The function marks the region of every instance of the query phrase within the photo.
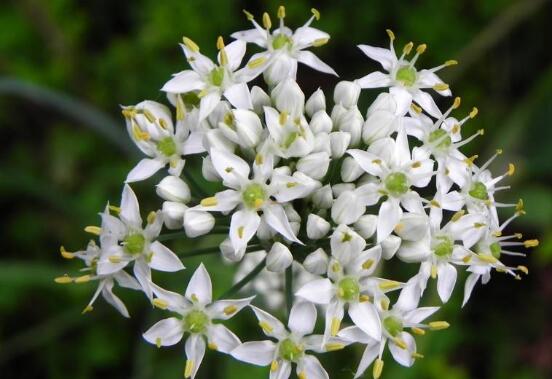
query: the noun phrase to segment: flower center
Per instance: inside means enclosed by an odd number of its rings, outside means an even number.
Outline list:
[[[388,175],[385,181],[385,186],[387,190],[391,195],[395,196],[399,196],[405,194],[409,190],[409,186],[407,178],[405,174],[400,172],[396,172]]]
[[[289,361],[295,361],[302,356],[303,350],[301,346],[297,344],[292,340],[288,338],[280,342],[279,349],[279,354],[282,359]]]
[[[397,335],[403,331],[403,325],[401,321],[397,318],[393,316],[387,316],[383,321],[383,325],[385,329],[392,337],[396,337]]]
[[[185,329],[191,333],[203,333],[206,329],[209,322],[209,318],[203,311],[197,310],[193,310],[187,314],[184,318],[184,325]]]
[[[139,254],[143,252],[145,244],[145,237],[141,234],[137,233],[135,234],[131,234],[127,236],[124,240],[124,244],[127,252],[131,254]]]
[[[168,157],[173,156],[176,152],[176,145],[172,137],[166,137],[162,139],[157,143],[157,149],[164,155]]]
[[[489,196],[488,194],[487,187],[481,182],[474,182],[469,192],[469,195],[474,198],[480,200],[488,200]]]
[[[449,257],[452,253],[454,247],[454,243],[453,242],[450,238],[446,237],[437,237],[437,242],[433,250],[434,254],[439,257]]]
[[[290,147],[297,138],[299,134],[298,132],[292,132],[288,134],[283,144],[283,145],[286,149]]]
[[[213,69],[212,69],[210,73],[209,74],[209,78],[211,82],[214,86],[220,87],[222,85],[224,78],[225,74],[225,70],[224,67],[217,67]]]
[[[442,129],[437,129],[429,134],[429,138],[428,139],[429,143],[438,143],[434,146],[440,150],[445,150],[451,146],[452,142],[451,138],[450,137],[446,131]]]
[[[266,194],[263,186],[257,183],[249,184],[245,189],[242,194],[242,198],[244,203],[248,208],[253,209],[257,209],[261,207],[266,199]]]
[[[396,75],[396,80],[400,82],[402,84],[407,87],[411,87],[416,81],[416,69],[410,66],[406,65],[407,66],[403,66],[397,70]]]
[[[273,38],[272,43],[273,48],[277,50],[282,48],[286,46],[287,45],[291,45],[292,41],[290,37],[284,34],[280,33]]]
[[[500,259],[501,255],[501,247],[499,243],[497,242],[493,242],[489,247],[491,253],[494,258],[499,259]]]
[[[347,277],[340,280],[338,284],[337,291],[337,295],[341,300],[348,301],[353,301],[358,300],[360,293],[360,288],[358,282],[355,278]]]

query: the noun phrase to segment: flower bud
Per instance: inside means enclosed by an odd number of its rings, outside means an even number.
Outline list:
[[[396,117],[393,113],[383,110],[378,110],[368,116],[362,128],[362,139],[366,144],[370,144],[376,140],[389,136],[396,130],[400,119]]]
[[[334,93],[334,104],[342,104],[344,107],[349,108],[356,106],[360,95],[361,88],[356,82],[346,81],[341,81],[335,86]]]
[[[203,158],[202,163],[202,175],[206,180],[216,182],[216,181],[220,181],[221,179],[218,173],[215,169],[212,163],[210,156],[207,156]]]
[[[303,263],[304,268],[309,272],[315,275],[322,275],[326,273],[328,265],[329,259],[327,255],[323,249],[319,248],[313,252],[308,255],[305,259]]]
[[[293,257],[288,247],[283,244],[279,242],[275,242],[267,255],[266,260],[266,266],[267,270],[274,272],[282,272],[291,265],[293,261]]]
[[[217,128],[218,129],[212,129],[206,132],[204,136],[204,140],[203,143],[207,150],[215,149],[218,150],[233,153],[235,148],[235,144],[227,138],[221,130]]]
[[[288,204],[284,206],[284,210],[289,221],[292,222],[301,222],[301,217],[299,214],[291,204]]]
[[[359,166],[359,165],[353,157],[347,156],[343,161],[341,169],[341,177],[344,182],[352,182],[356,180],[366,172]]]
[[[317,153],[312,153],[300,159],[297,163],[297,169],[312,178],[317,180],[323,178],[326,174],[328,170],[330,159],[328,154],[324,152],[319,152]]]
[[[319,87],[309,98],[306,103],[305,108],[307,115],[312,118],[314,114],[320,111],[325,111],[326,107],[326,103],[325,96],[322,90]]]
[[[369,215],[364,215],[360,217],[358,221],[354,223],[354,227],[358,234],[360,234],[363,238],[368,239],[372,237],[376,231],[377,227],[377,216],[372,214],[367,214]]]
[[[251,90],[251,95],[253,106],[254,112],[260,115],[264,113],[263,106],[271,106],[271,100],[268,94],[261,88],[257,86],[253,86]]]
[[[356,186],[352,183],[338,183],[333,186],[332,189],[334,197],[338,197],[343,193],[347,191],[354,191]]]
[[[271,227],[264,221],[264,217],[261,217],[261,221],[257,230],[256,235],[259,240],[264,241],[270,240],[275,234]]]
[[[382,255],[384,259],[388,260],[392,258],[395,254],[399,248],[401,244],[401,239],[398,237],[394,235],[390,235],[385,239],[381,242],[382,251]]]
[[[351,140],[351,136],[348,132],[339,131],[330,133],[330,139],[332,155],[332,159],[338,159],[342,157],[349,146]]]
[[[385,111],[390,112],[394,114],[397,109],[397,105],[393,96],[387,92],[383,92],[385,93],[380,93],[374,101],[370,106],[367,111],[367,118],[372,114],[377,111]]]
[[[331,119],[333,123],[333,124],[337,125],[342,116],[346,113],[347,113],[347,108],[340,104],[335,104],[331,112]]]
[[[316,208],[323,209],[328,209],[332,206],[333,200],[333,195],[332,190],[330,185],[326,185],[313,192],[312,199],[313,204]]]
[[[296,221],[290,221],[290,226],[292,231],[294,235],[297,235],[299,233],[301,225],[301,223]],[[290,242],[292,242],[291,240]]]
[[[361,139],[362,132],[362,128],[364,120],[360,112],[357,108],[352,108],[341,116],[336,124],[337,129],[344,132],[348,132],[351,136],[350,146],[355,146],[359,144]]]
[[[183,218],[184,214],[188,208],[187,206],[180,202],[164,201],[162,207],[163,221],[168,229],[174,230],[182,228],[183,222]]]
[[[180,177],[169,175],[162,179],[156,187],[156,193],[162,198],[169,201],[176,202],[186,203],[190,201],[191,197],[190,189],[186,182],[183,181]]]
[[[210,232],[214,226],[215,222],[214,216],[207,212],[198,210],[188,209],[184,214],[184,227],[186,234],[189,238],[194,238],[206,234]]]
[[[314,134],[323,133],[330,133],[332,129],[333,125],[332,119],[330,117],[324,110],[320,110],[313,115],[309,124],[311,129]]]
[[[219,128],[229,140],[244,148],[250,148],[254,147],[259,143],[263,128],[258,115],[251,111],[243,109],[237,109],[232,112],[227,114],[224,122],[219,123]]]
[[[330,223],[321,217],[315,214],[309,214],[307,221],[307,235],[309,239],[314,240],[320,239],[327,235],[331,227]]]
[[[331,214],[332,219],[338,224],[343,224],[347,225],[356,222],[364,213],[366,209],[365,205],[359,204],[358,196],[352,191],[346,191],[341,193],[334,203],[332,207]]]
[[[272,99],[277,109],[281,112],[287,112],[288,115],[295,117],[302,115],[305,101],[305,97],[299,86],[294,79],[289,78],[276,86],[273,90],[271,94]]]
[[[220,243],[219,248],[223,257],[230,261],[231,262],[240,262],[245,254],[245,250],[243,248],[240,252],[236,252],[234,249],[231,241],[230,238],[226,238],[225,240]]]
[[[400,221],[395,227],[394,231],[401,239],[409,241],[418,241],[422,239],[426,234],[428,230],[429,226],[428,219],[427,215],[423,214],[411,213],[404,213]]]
[[[329,156],[331,153],[331,145],[330,138],[329,134],[325,133],[320,133],[315,136],[313,152],[323,152],[327,154]]]

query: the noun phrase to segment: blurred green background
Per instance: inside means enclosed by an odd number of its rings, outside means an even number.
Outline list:
[[[157,0],[113,1],[107,0],[3,0],[0,6],[0,124],[3,146],[0,152],[0,199],[2,210],[0,269],[0,378],[180,378],[184,365],[183,345],[159,350],[143,341],[140,334],[166,314],[152,310],[137,292],[117,290],[128,306],[133,319],[126,321],[100,299],[91,314],[79,315],[95,289],[95,284],[60,286],[53,283],[53,277],[78,269],[74,262],[62,261],[58,252],[60,243],[73,251],[86,245],[87,237],[81,228],[98,222],[97,214],[108,200],[118,204],[122,181],[136,161],[137,151],[126,137],[119,104],[133,104],[147,98],[164,102],[158,90],[171,74],[187,67],[177,44],[184,34],[195,40],[205,53],[215,53],[215,37],[251,27],[240,12],[243,7],[259,16],[265,8],[274,13],[281,2]],[[489,286],[478,287],[471,302],[460,313],[461,287],[438,316],[451,322],[451,329],[419,338],[419,350],[427,356],[411,369],[401,368],[387,356],[383,378],[510,378],[523,379],[552,378],[552,152],[552,34],[550,28],[552,1],[543,0],[516,0],[318,1],[293,0],[286,3],[288,25],[299,26],[309,17],[312,5],[320,10],[323,18],[314,25],[330,33],[333,40],[316,52],[346,79],[355,79],[378,67],[354,47],[360,43],[387,46],[386,27],[395,30],[400,46],[410,40],[430,46],[417,65],[432,68],[447,59],[458,59],[460,63],[442,75],[464,102],[457,114],[461,116],[477,105],[481,114],[465,126],[466,135],[484,127],[487,133],[466,149],[485,160],[499,147],[506,151],[492,168],[500,173],[509,161],[516,162],[518,171],[512,179],[513,190],[499,197],[506,202],[524,198],[528,215],[516,221],[509,229],[542,241],[540,247],[531,251],[525,263],[532,273],[521,282],[496,273]],[[210,352],[198,378],[265,378],[269,373]],[[351,378],[362,350],[350,349],[321,358],[333,378]],[[298,75],[307,95],[319,86],[329,91],[337,80],[302,67]],[[188,259],[186,273],[154,276],[169,289],[182,292],[199,259]],[[261,338],[250,312],[243,312],[230,323],[244,340]],[[232,269],[219,265],[213,256],[205,260],[214,278],[216,295],[230,285]],[[152,188],[155,179],[134,186],[146,212],[161,205]],[[190,248],[173,243],[176,252]],[[363,93],[363,105],[374,95]],[[449,107],[449,98],[439,104]]]

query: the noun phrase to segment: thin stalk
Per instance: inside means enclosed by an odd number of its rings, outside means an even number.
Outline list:
[[[181,232],[177,232],[162,234],[157,237],[157,240],[161,242],[164,241],[177,239],[181,237],[185,238],[189,238],[185,235],[187,234],[183,231]]]
[[[266,262],[266,257],[248,274],[242,279],[235,284],[227,291],[219,297],[219,299],[226,298],[236,293],[240,290],[251,281],[264,269]]]
[[[192,188],[193,188],[195,193],[196,193],[202,198],[208,197],[208,194],[198,182],[194,177],[189,170],[183,170],[183,174],[185,178],[189,183]]]
[[[286,269],[285,274],[285,290],[286,304],[288,313],[288,317],[290,315],[292,306],[293,304],[293,271],[292,266],[294,265],[291,265]]]

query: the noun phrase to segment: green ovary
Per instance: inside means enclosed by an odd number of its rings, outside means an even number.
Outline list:
[[[124,240],[124,244],[126,251],[127,251],[132,254],[139,254],[143,252],[145,244],[145,237],[141,234],[137,233],[135,234],[131,234],[127,236]]]
[[[191,333],[201,333],[205,332],[207,327],[209,323],[209,319],[207,315],[203,312],[199,310],[193,310],[185,316],[183,320],[185,329]]]
[[[289,44],[290,45],[292,44],[292,40],[287,35],[283,34],[279,34],[273,38],[272,43],[273,48],[277,50],[282,48]]]
[[[429,138],[428,139],[429,143],[433,143],[439,141],[437,145],[436,146],[438,149],[445,150],[451,146],[452,142],[451,138],[450,137],[446,131],[442,129],[437,129],[429,134]]]
[[[360,293],[360,289],[357,279],[348,277],[340,280],[337,287],[337,294],[340,299],[346,301],[354,301],[358,300]]]
[[[253,209],[257,209],[263,204],[266,199],[266,194],[264,189],[262,185],[255,183],[248,185],[245,189],[242,194],[242,198],[244,203],[248,208]]]
[[[501,255],[501,247],[499,243],[497,242],[493,242],[489,247],[491,253],[494,258],[499,259],[500,259]]]
[[[472,197],[479,200],[488,200],[489,196],[488,194],[487,187],[481,182],[475,182],[471,187],[469,194]]]
[[[219,87],[222,85],[224,78],[225,74],[225,70],[224,67],[216,67],[209,73],[211,83],[215,86]]]
[[[403,330],[403,325],[401,321],[397,318],[392,316],[388,316],[390,317],[386,317],[383,321],[383,325],[386,331],[393,337],[395,337],[399,335]]]
[[[172,137],[166,137],[162,139],[157,143],[157,148],[161,153],[167,157],[169,157],[175,154],[176,152],[176,145]]]
[[[408,66],[404,66],[400,68],[399,68],[396,73],[395,79],[407,87],[411,87],[416,81],[416,70],[412,67]]]
[[[434,251],[433,249],[434,254],[438,256],[439,257],[449,257],[452,253],[454,246],[454,245],[453,241],[446,237],[442,237],[438,238],[439,242],[434,246]]]
[[[396,172],[388,175],[385,181],[385,187],[390,194],[394,196],[399,196],[405,194],[409,190],[409,186],[407,178],[405,174],[400,172]]]
[[[290,132],[292,133],[289,133],[284,142],[283,145],[286,149],[290,147],[297,138],[299,134],[300,133],[294,132]]]
[[[295,361],[302,356],[303,350],[300,346],[290,339],[285,339],[280,343],[279,348],[279,354],[282,359],[289,361]]]

